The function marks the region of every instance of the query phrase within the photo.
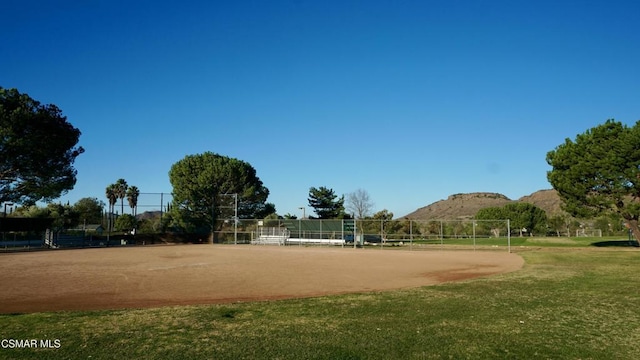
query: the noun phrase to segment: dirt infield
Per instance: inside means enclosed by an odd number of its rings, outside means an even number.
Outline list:
[[[129,248],[110,248],[7,254],[0,254],[0,272],[4,278],[0,295],[0,313],[15,313],[49,311],[130,308],[191,304],[203,304],[319,296],[323,295],[409,288],[512,271],[522,268],[523,260],[519,255],[490,251],[388,251],[369,249],[254,246],[181,245]]]

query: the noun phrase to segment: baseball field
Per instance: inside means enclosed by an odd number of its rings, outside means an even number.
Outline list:
[[[111,359],[132,358],[155,359],[612,359],[635,359],[640,357],[640,293],[636,284],[640,263],[636,247],[592,247],[593,240],[578,238],[560,242],[549,239],[529,239],[510,253],[501,250],[451,251],[447,248],[424,251],[289,247],[192,245],[78,250],[0,254],[0,268],[3,278],[0,294],[0,359]]]
[[[19,313],[66,310],[89,310],[225,303],[307,297],[409,288],[512,271],[522,268],[523,261],[520,256],[506,252],[440,251],[381,251],[341,248],[311,247],[178,245],[128,248],[109,248],[21,253],[1,256],[0,272],[11,281],[5,284],[0,295],[0,313]]]

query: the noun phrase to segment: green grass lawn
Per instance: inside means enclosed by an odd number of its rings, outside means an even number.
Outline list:
[[[0,349],[0,358],[79,359],[165,358],[176,359],[553,359],[640,359],[640,291],[637,280],[640,269],[640,253],[637,249],[615,248],[515,248],[526,260],[525,268],[516,272],[487,278],[400,291],[324,297],[309,299],[203,306],[190,306],[131,310],[0,315],[0,339],[60,339],[60,347],[56,349]]]
[[[569,248],[580,247],[631,247],[629,240],[619,236],[615,237],[535,237],[525,236],[521,237],[515,236],[510,238],[510,243],[513,248],[522,247],[565,247]],[[498,247],[505,247],[509,244],[506,237],[498,238],[479,238],[475,239],[469,238],[451,238],[423,240],[414,240],[413,244],[418,246],[423,245],[431,246],[448,245],[460,245],[470,247],[474,246],[481,247],[493,246]],[[402,243],[406,247],[407,243]]]

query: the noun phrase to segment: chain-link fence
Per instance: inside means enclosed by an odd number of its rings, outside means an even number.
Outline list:
[[[238,219],[233,210],[233,193],[221,198],[230,204],[221,205],[219,220],[214,225],[213,240],[208,233],[186,234],[181,232],[179,228],[172,227],[166,216],[172,205],[173,197],[171,193],[140,193],[137,204],[138,224],[136,237],[145,243],[159,241],[195,242],[199,243],[210,242],[228,244],[259,244],[306,245],[378,246],[384,247],[410,246],[427,247],[435,245],[455,245],[459,247],[496,246],[509,246],[511,233],[508,220],[416,220],[405,219],[387,220],[368,220],[273,219]]]
[[[170,193],[140,193],[137,199],[137,204],[136,213],[141,216],[144,212],[161,213],[166,213],[170,209],[173,199],[173,195]],[[127,202],[125,198],[125,205]]]
[[[215,238],[217,243],[298,245],[357,246],[378,246],[382,248],[397,247],[416,247],[425,248],[449,245],[456,248],[470,248],[485,247],[510,249],[511,230],[509,220],[348,220],[283,219],[241,219],[234,223],[232,220],[219,221]]]
[[[115,204],[113,213],[105,213],[101,224],[84,224],[78,229],[57,230],[49,233],[39,232],[3,232],[0,242],[0,248],[46,248],[139,245],[167,243],[271,244],[304,246],[316,245],[393,248],[397,247],[426,248],[449,245],[459,248],[494,247],[510,247],[511,231],[508,220],[483,221],[477,220],[420,220],[400,219],[396,220],[310,219],[238,219],[235,194],[228,194],[228,203],[220,206],[218,220],[214,225],[213,237],[209,225],[197,232],[186,232],[171,221],[170,213],[173,200],[172,193],[139,193],[136,206],[132,208],[126,199]],[[136,215],[137,226],[133,229],[119,229],[113,226],[119,216],[130,213]]]

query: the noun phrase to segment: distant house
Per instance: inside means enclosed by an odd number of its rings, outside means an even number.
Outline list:
[[[88,234],[94,234],[101,235],[104,231],[104,229],[102,225],[98,224],[86,224],[88,225],[83,225],[82,227],[74,229],[70,229],[73,231],[83,231]]]

